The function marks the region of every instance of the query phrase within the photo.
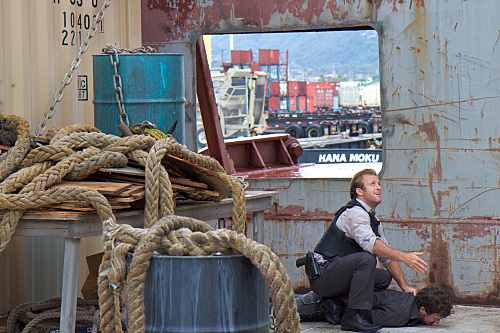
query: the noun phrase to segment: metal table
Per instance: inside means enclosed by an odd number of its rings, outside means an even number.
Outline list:
[[[25,214],[20,221],[13,236],[39,236],[65,237],[64,250],[60,332],[65,333],[75,333],[76,319],[76,303],[79,292],[79,266],[80,246],[81,238],[102,235],[102,226],[97,214],[84,214],[77,216],[66,215],[56,216],[33,215]],[[179,203],[175,209],[175,215],[195,218],[201,220],[210,220],[233,216],[233,203],[231,197],[218,202],[211,202],[191,201]],[[273,197],[277,192],[259,191],[246,191],[246,207],[247,213],[254,213],[253,220],[253,228],[246,234],[256,241],[262,244],[263,234],[264,211],[271,207]],[[125,223],[135,227],[142,227],[144,218],[143,211],[117,211],[116,216],[118,223]]]

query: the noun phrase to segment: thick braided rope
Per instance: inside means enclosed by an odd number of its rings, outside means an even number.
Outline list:
[[[31,166],[36,163],[47,161],[58,161],[74,153],[74,150],[63,146],[48,145],[46,146],[39,147],[30,151],[22,163],[22,167],[25,168]]]
[[[22,162],[26,155],[32,148],[34,144],[34,140],[31,134],[31,130],[28,121],[22,117],[11,115],[5,115],[0,113],[0,122],[2,125],[2,129],[7,130],[5,129],[11,130],[17,133],[17,139],[15,145],[8,152],[3,154],[0,163],[0,181],[4,180],[7,176],[16,171],[20,168]]]
[[[108,220],[104,225],[104,231],[103,236],[105,243],[105,252],[99,269],[98,282],[98,288],[101,322],[101,329],[105,332],[120,332],[122,328],[117,328],[117,321],[114,316],[117,313],[116,306],[115,290],[121,290],[126,277],[127,267],[127,261],[126,254],[136,246],[142,236],[146,233],[146,229],[136,229],[126,224],[120,225]],[[186,217],[182,217],[173,222],[172,229],[174,230],[186,225],[188,225],[191,229],[199,231],[207,231],[212,229],[207,223]],[[142,235],[137,238],[134,236],[138,234]]]
[[[162,139],[157,141],[151,149],[147,159],[145,170],[146,192],[145,217],[144,226],[149,227],[155,223],[160,218],[167,215],[171,215],[174,213],[175,203],[172,193],[171,183],[165,168],[161,162],[162,158],[167,154],[169,145],[168,139]]]
[[[15,323],[24,319],[22,317],[26,317],[27,319],[31,319],[28,325],[23,331],[29,332],[43,320],[60,318],[60,314],[61,298],[59,297],[36,302],[29,302],[20,304],[10,311],[7,321],[7,333],[14,333]],[[89,315],[98,304],[98,300],[91,300],[77,299],[77,322],[88,323],[92,323],[96,325],[100,325],[99,318],[94,317],[90,318]]]
[[[102,167],[121,167],[126,165],[127,159],[124,155],[134,150],[149,149],[154,143],[154,139],[146,135],[122,138],[97,132],[83,132],[87,130],[96,130],[91,126],[70,126],[69,129],[79,131],[69,135],[63,136],[57,134],[52,138],[53,144],[37,148],[30,152],[23,163],[24,168],[6,178],[0,185],[0,208],[9,210],[3,217],[0,223],[0,254],[5,249],[26,209],[35,208],[78,198],[92,204],[96,209],[102,220],[114,215],[106,198],[96,192],[92,194],[89,189],[74,191],[70,189],[66,191],[47,191],[48,187],[64,179],[71,180],[78,180],[83,179]],[[57,133],[69,133],[68,128],[63,128]],[[22,188],[21,192],[15,195],[9,193]],[[65,197],[58,198],[54,197],[58,192]],[[73,193],[78,197],[67,197],[68,193]]]
[[[5,179],[0,185],[0,193],[9,193],[20,189],[33,180],[35,177],[44,172],[49,168],[55,164],[51,161],[46,161],[42,163],[38,163],[26,168],[24,168],[12,174]]]
[[[7,333],[14,333],[14,330],[16,322],[22,320],[23,315],[29,319],[34,319],[42,314],[34,312],[38,312],[45,311],[50,313],[54,312],[60,312],[61,302],[61,297],[57,297],[41,301],[23,303],[18,305],[11,310],[7,319]],[[77,321],[82,322],[94,323],[99,325],[99,320],[87,318],[82,318],[84,315],[89,315],[90,310],[86,309],[82,309],[82,307],[97,307],[99,301],[95,300],[86,300],[78,298],[77,301],[77,314],[79,318]],[[50,314],[42,319],[43,320],[50,319],[53,315]],[[58,317],[53,318],[60,318],[60,313]]]
[[[127,281],[127,302],[130,330],[134,332],[145,332],[144,324],[145,320],[143,298],[144,283],[146,274],[153,251],[158,250],[162,253],[181,255],[192,255],[209,254],[217,252],[228,253],[235,251],[250,259],[255,266],[261,271],[268,285],[275,307],[278,332],[299,332],[299,321],[293,291],[290,280],[283,266],[276,255],[265,246],[250,240],[238,233],[224,229],[193,232],[185,227],[179,228],[184,224],[189,227],[189,223],[185,223],[185,218],[174,216],[168,216],[160,220],[150,228],[146,230],[133,228],[129,226],[119,225],[110,220],[104,221],[105,231],[105,237],[108,249],[116,248],[113,244],[126,242],[127,246],[120,248],[129,250],[135,245],[135,249]],[[114,321],[111,317],[112,313],[110,306],[103,314],[103,303],[112,304],[113,300],[104,297],[112,297],[109,284],[105,286],[106,275],[113,270],[110,259],[112,255],[109,249],[106,253],[108,259],[101,264],[100,277],[103,284],[99,284],[99,294],[101,309],[101,331],[110,333],[114,327]],[[107,321],[103,320],[107,313]]]
[[[81,161],[94,155],[99,152],[98,148],[90,147],[75,153],[65,158],[36,177],[17,194],[0,194],[0,200],[9,198],[13,196],[18,197],[22,197],[23,200],[30,199],[45,192],[46,188],[58,182],[77,165]],[[10,209],[3,217],[0,223],[0,253],[3,251],[9,242],[21,217],[26,209],[21,204],[17,204],[15,209],[9,208],[5,205],[0,204],[0,207]],[[102,197],[106,203],[106,199],[96,191],[92,191]],[[110,215],[104,215],[103,218],[108,218]],[[39,204],[39,207],[45,203]],[[110,207],[108,202],[108,207]]]
[[[87,202],[95,208],[101,220],[109,218],[115,219],[112,209],[107,200],[103,195],[95,191],[85,187],[63,187],[56,188],[22,194],[0,194],[0,207],[14,211],[24,211],[28,209],[60,203],[64,201],[78,200]],[[10,241],[20,218],[23,214],[8,212],[0,223],[0,252],[1,254]],[[11,214],[15,214],[13,217]]]
[[[91,125],[83,124],[73,124],[75,125],[70,125],[62,128],[58,128],[55,132],[55,134],[50,139],[50,144],[54,144],[56,142],[61,138],[68,135],[69,134],[77,132],[98,132],[100,133],[101,131],[95,127]],[[52,133],[52,131],[50,135],[54,134]],[[49,139],[49,134],[47,136]]]

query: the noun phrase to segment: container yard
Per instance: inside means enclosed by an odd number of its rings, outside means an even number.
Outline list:
[[[497,81],[499,57],[497,20],[499,1],[432,0],[276,1],[187,2],[156,0],[62,0],[48,1],[6,0],[0,2],[0,215],[0,332],[123,332],[326,332],[349,331],[408,332],[497,332],[500,323],[499,212],[498,207],[500,142],[496,127],[498,90]],[[373,30],[378,34],[380,79],[368,85],[350,85],[289,80],[286,74],[265,69],[288,64],[288,52],[262,48],[257,60],[245,49],[224,60],[223,73],[240,64],[269,81],[260,103],[266,115],[300,118],[288,132],[227,139],[224,135],[206,49],[210,47],[204,35],[280,32]],[[413,300],[411,318],[403,324],[426,323],[433,326],[393,327],[377,323],[375,308],[353,307],[353,298],[329,308],[322,304],[354,291],[325,293],[315,306],[321,318],[306,322],[297,297],[312,290],[337,261],[358,254],[376,262],[383,237],[394,251],[387,266],[366,264],[368,271],[378,276],[373,286],[365,284],[361,296],[394,291]],[[361,211],[374,248],[330,256],[319,245],[340,218],[335,214],[351,197],[351,177],[365,167],[374,169],[376,175],[364,175],[374,181],[352,189],[376,216],[360,203],[346,209]],[[444,310],[430,308],[419,303],[424,290],[439,290]],[[329,149],[305,162],[300,159],[310,147]],[[207,146],[198,152],[200,117]],[[333,117],[341,114],[352,122],[332,124]],[[427,267],[420,274],[414,267],[421,259]],[[309,116],[327,118],[303,126]]]

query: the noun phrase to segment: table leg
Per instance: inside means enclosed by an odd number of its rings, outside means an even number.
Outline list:
[[[60,333],[71,333],[75,332],[76,310],[76,306],[78,294],[79,280],[79,269],[80,239],[65,238],[63,272],[61,309],[60,328]]]
[[[264,211],[257,211],[254,213],[253,220],[253,240],[261,244],[263,243],[263,235],[264,215]]]

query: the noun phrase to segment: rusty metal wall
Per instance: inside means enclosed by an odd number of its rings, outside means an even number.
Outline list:
[[[379,39],[384,151],[384,164],[382,172],[384,199],[378,213],[387,224],[388,237],[394,247],[404,250],[423,249],[431,270],[426,278],[414,276],[405,269],[410,281],[419,286],[431,282],[447,286],[461,302],[500,303],[500,247],[498,243],[500,207],[497,203],[500,186],[500,134],[498,128],[499,75],[500,51],[497,16],[500,11],[500,3],[496,0],[471,1],[461,0],[361,0],[339,1],[320,0],[276,1],[182,1],[142,0],[142,15],[143,41],[164,50],[174,49],[187,51],[186,86],[194,79],[193,43],[200,34],[215,33],[323,30],[370,27],[378,31]],[[280,189],[277,211],[267,216],[269,236],[265,242],[282,256],[297,287],[305,287],[304,279],[290,264],[292,257],[311,248],[325,227],[331,213],[347,199],[347,181],[322,179],[264,180],[251,180],[251,185],[261,189]],[[195,105],[195,92],[186,90],[187,104]],[[186,124],[186,134],[194,136],[194,125]]]

